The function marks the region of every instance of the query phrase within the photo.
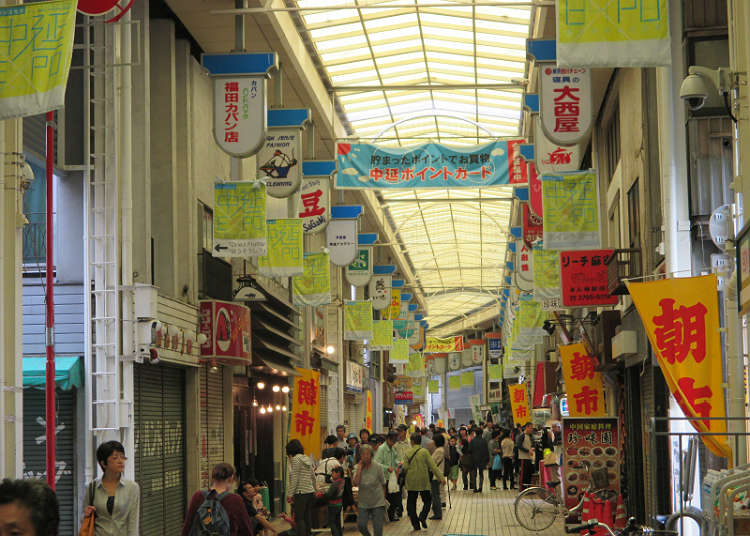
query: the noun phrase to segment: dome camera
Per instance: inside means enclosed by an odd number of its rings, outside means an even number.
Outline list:
[[[697,111],[703,107],[709,95],[710,87],[709,89],[710,81],[706,80],[701,74],[689,74],[683,81],[680,88],[680,97],[685,100],[690,110]]]
[[[729,93],[731,83],[729,71],[724,68],[712,69],[700,66],[691,66],[688,71],[688,75],[683,81],[680,87],[680,96],[686,103],[689,109],[694,112],[704,108],[719,108],[725,105],[724,99]]]

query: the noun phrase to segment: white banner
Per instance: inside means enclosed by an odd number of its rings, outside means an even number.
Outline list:
[[[466,348],[461,353],[461,367],[469,367],[473,365],[473,352],[471,348]]]
[[[284,198],[288,197],[298,190],[301,182],[302,174],[301,161],[297,161],[301,152],[301,130],[297,128],[280,129],[275,128],[268,131],[263,145],[257,156],[258,170],[258,177],[266,184],[267,195],[277,198]]]
[[[299,190],[298,209],[298,217],[303,220],[303,230],[305,234],[310,234],[320,232],[327,226],[329,219],[330,197],[330,179],[326,177],[308,178],[303,179]]]
[[[448,366],[449,370],[457,370],[461,368],[462,355],[461,352],[455,352],[449,354],[448,359]]]
[[[357,253],[357,233],[358,221],[355,219],[335,219],[330,222],[326,229],[327,245],[332,263],[338,266],[346,266],[355,260]]]
[[[485,344],[476,344],[471,347],[472,353],[472,365],[479,365],[484,362],[485,348]]]
[[[222,150],[231,156],[238,157],[247,157],[256,153],[260,148],[265,138],[266,114],[266,99],[265,95],[266,81],[265,76],[222,76],[213,78],[214,114],[214,137],[216,142]]]
[[[534,132],[534,143],[535,163],[538,174],[553,173],[578,170],[583,156],[583,148],[581,143],[566,146],[560,145],[549,140],[545,134],[541,124],[541,119],[537,113],[533,118]]]
[[[392,275],[385,275],[379,274],[374,276],[370,279],[369,286],[369,294],[374,310],[383,310],[391,304],[391,295]]]
[[[359,247],[356,259],[345,268],[345,276],[347,281],[352,285],[357,287],[366,285],[370,280],[372,276],[372,255],[373,251],[372,247]]]
[[[540,114],[543,131],[552,142],[564,145],[571,145],[583,139],[587,134],[592,124],[593,116],[591,85],[591,73],[589,69],[583,68],[559,68],[552,64],[540,64],[539,69],[540,97]]]

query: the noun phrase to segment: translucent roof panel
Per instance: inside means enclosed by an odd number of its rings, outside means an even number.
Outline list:
[[[311,42],[324,69],[326,81],[336,94],[355,138],[394,147],[406,147],[430,141],[463,147],[519,134],[522,114],[522,81],[526,72],[525,42],[530,30],[531,7],[494,0],[491,6],[475,5],[466,0],[295,0],[301,9],[302,31]],[[426,320],[435,327],[492,304],[501,291],[512,196],[511,187],[500,188],[381,192],[385,211],[389,214],[421,288],[427,298]]]

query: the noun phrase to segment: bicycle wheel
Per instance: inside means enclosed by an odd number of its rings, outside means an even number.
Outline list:
[[[525,490],[516,497],[514,505],[514,510],[515,516],[519,524],[526,529],[532,531],[541,531],[546,529],[552,525],[558,515],[559,509],[557,498],[550,492],[543,488],[537,487],[533,487]]]
[[[703,534],[704,520],[701,511],[694,507],[688,507],[686,510],[672,514],[667,520],[665,524],[665,529],[672,532],[677,535],[681,536],[684,534]]]

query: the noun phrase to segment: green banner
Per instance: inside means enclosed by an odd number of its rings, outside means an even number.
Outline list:
[[[258,258],[258,270],[261,275],[268,277],[288,277],[298,275],[303,275],[303,236],[302,219],[278,219],[276,220],[267,220],[267,232],[268,254]]]
[[[344,340],[368,340],[373,339],[374,325],[371,301],[346,301],[344,308]]]
[[[449,390],[460,390],[461,388],[461,376],[457,374],[456,375],[448,376],[448,384]]]
[[[257,181],[233,181],[231,182],[217,182],[214,186],[213,245],[212,255],[223,258],[241,257],[239,258],[255,257],[267,254],[266,203],[266,187]]]
[[[431,394],[438,394],[439,392],[439,380],[429,380],[428,383],[428,392]]]
[[[463,371],[460,376],[460,382],[462,387],[467,386],[474,386],[474,373],[470,371]]]
[[[599,202],[596,170],[590,170],[542,176],[542,191],[544,222],[543,236],[545,249],[553,250],[574,249],[596,249],[601,247],[600,231]],[[535,272],[538,265],[534,264]]]
[[[293,305],[303,306],[307,305],[312,306],[317,306],[331,303],[330,283],[330,261],[328,253],[317,253],[311,254],[305,253],[303,262],[304,272],[302,276],[296,276],[292,277],[293,301]]]
[[[376,351],[391,350],[393,343],[393,321],[389,320],[374,320],[373,338],[369,341],[368,346],[370,350]]]
[[[534,269],[534,299],[543,303],[546,300],[561,300],[561,296],[560,255],[559,251],[543,249],[542,245],[535,245],[532,252]]]
[[[425,388],[424,384],[421,380],[415,382],[412,387],[412,390],[414,399],[425,399]]]
[[[498,364],[489,364],[488,367],[488,376],[490,381],[500,381],[503,379],[502,370],[502,365]]]
[[[411,353],[409,356],[409,364],[407,369],[410,376],[415,377],[420,377],[424,376],[425,372],[425,363],[424,356],[420,353]]]
[[[394,363],[409,364],[409,344],[408,340],[402,339],[393,339],[392,344],[392,348],[390,352],[389,359],[389,363]]]

